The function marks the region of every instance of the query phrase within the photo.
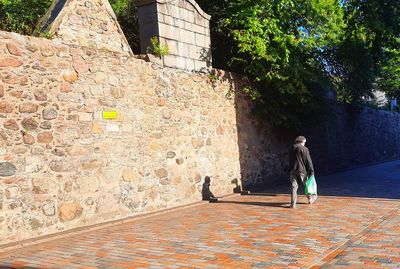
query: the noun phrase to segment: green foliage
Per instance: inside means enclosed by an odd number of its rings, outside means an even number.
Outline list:
[[[375,62],[370,47],[363,39],[358,36],[353,36],[351,37],[345,37],[341,44],[336,48],[334,49],[331,64],[332,74],[336,79],[336,86],[338,99],[346,103],[360,103],[365,98],[373,97],[373,85],[376,72]]]
[[[54,34],[46,31],[47,32],[42,32],[40,33],[40,37],[42,37],[48,39],[52,39],[54,36]]]
[[[337,47],[330,51],[332,62],[332,73],[336,78],[338,93],[338,97],[343,101],[349,103],[362,103],[366,99],[371,98],[376,87],[376,83],[379,77],[379,69],[388,70],[380,65],[388,63],[387,49],[393,49],[396,45],[396,39],[400,34],[400,2],[388,0],[348,0],[344,2],[344,7],[347,26],[341,42]],[[378,88],[383,84],[381,79]],[[380,90],[388,91],[387,87]]]
[[[151,46],[152,47],[148,48],[148,52],[153,54],[159,57],[161,57],[165,56],[169,54],[169,50],[168,46],[161,45],[157,37],[155,36],[153,37],[152,37],[150,41],[151,42]]]
[[[198,0],[199,4],[212,16],[211,29],[213,45],[213,66],[224,69],[228,68],[236,72],[246,74],[252,81],[253,86],[244,90],[254,101],[257,108],[255,112],[275,125],[293,126],[301,123],[302,119],[321,114],[325,105],[324,96],[327,89],[337,90],[337,95],[340,100],[347,103],[362,103],[371,98],[374,90],[381,89],[391,95],[388,88],[395,89],[398,81],[395,56],[392,51],[400,46],[394,41],[400,37],[400,1],[384,0],[312,0],[308,1],[294,0],[244,0],[240,1],[218,0]]]
[[[208,76],[208,78],[212,84],[213,84],[219,81],[219,77],[215,74],[213,73],[209,73]]]
[[[110,3],[117,17],[118,21],[131,48],[134,53],[138,54],[140,53],[139,30],[137,11],[136,7],[133,0],[109,0]]]
[[[309,85],[315,85],[327,81],[326,62],[323,61],[323,53],[326,48],[339,43],[344,27],[343,11],[337,0],[311,1],[285,0],[274,1],[264,0],[260,1],[246,0],[232,3],[228,9],[230,17],[225,19],[223,25],[231,34],[236,43],[238,53],[232,57],[232,64],[238,66],[258,85],[250,91],[247,91],[257,104],[259,114],[275,125],[293,126],[301,123],[304,118],[302,111],[308,111],[317,112],[319,103],[311,103],[323,96],[323,92]]]
[[[20,33],[26,35],[32,35],[38,21],[45,13],[50,6],[53,0],[0,0],[0,29],[7,31]]]
[[[380,74],[378,80],[378,88],[392,98],[396,98],[400,101],[400,45],[398,49],[386,49],[385,53],[386,57],[381,66]]]

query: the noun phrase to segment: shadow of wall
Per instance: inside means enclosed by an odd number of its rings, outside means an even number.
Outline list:
[[[287,184],[288,180],[288,153],[296,136],[303,135],[307,138],[307,146],[310,150],[315,170],[317,175],[328,174],[364,165],[382,162],[400,158],[400,114],[365,107],[357,108],[330,100],[327,116],[321,122],[303,126],[299,132],[279,130],[270,126],[250,114],[252,107],[250,100],[242,94],[240,88],[235,88],[235,98],[239,153],[240,151],[241,180],[240,184],[243,190],[267,190],[278,185]]]
[[[287,179],[288,169],[288,153],[294,134],[288,131],[280,130],[269,125],[252,115],[252,105],[251,100],[242,93],[240,89],[236,89],[235,96],[235,101],[237,128],[238,136],[239,158],[241,169],[241,185],[244,190],[249,190],[262,189],[267,187],[285,183]]]
[[[400,158],[400,153],[398,149],[400,148],[400,115],[396,113],[364,107],[355,107],[334,102],[332,102],[329,108],[329,112],[325,120],[317,125],[306,128],[303,132],[308,139],[307,145],[310,149],[317,174],[327,174],[364,165],[392,160]]]

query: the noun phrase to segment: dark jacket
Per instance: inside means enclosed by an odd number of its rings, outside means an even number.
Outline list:
[[[294,144],[292,149],[289,154],[289,168],[291,172],[297,173],[301,173],[309,176],[314,174],[314,170],[312,162],[308,148],[300,144]]]

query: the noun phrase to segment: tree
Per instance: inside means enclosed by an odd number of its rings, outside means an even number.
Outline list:
[[[343,36],[343,40],[339,46],[331,51],[333,60],[333,74],[337,77],[338,95],[341,100],[350,103],[361,103],[365,97],[371,97],[374,90],[379,89],[387,92],[389,84],[384,83],[384,78],[388,78],[389,70],[395,71],[387,65],[394,62],[389,58],[396,55],[392,53],[387,53],[400,48],[396,39],[400,37],[400,2],[389,0],[346,0],[342,2],[345,10],[346,23],[347,27]],[[396,80],[395,76],[391,75],[392,79]],[[397,83],[390,83],[391,86]]]
[[[133,0],[110,0],[110,3],[117,17],[119,23],[129,44],[131,47],[133,52],[138,54],[140,53],[139,30],[137,11],[136,7]]]
[[[380,75],[377,82],[378,84],[378,88],[382,91],[386,93],[388,97],[393,98],[400,100],[400,49],[388,49],[385,51],[386,59],[381,65]]]
[[[35,29],[38,22],[48,9],[53,1],[51,0],[0,0],[0,28],[6,31],[15,32],[26,35],[31,35]]]
[[[229,62],[232,69],[248,76],[254,86],[247,89],[248,93],[256,103],[257,113],[276,125],[292,126],[305,118],[305,114],[315,113],[323,93],[323,85],[329,85],[329,78],[323,53],[326,47],[337,43],[344,27],[343,14],[343,9],[336,0],[313,0],[309,1],[291,0],[247,0],[231,2],[221,0],[214,4],[202,5],[211,10],[211,15],[217,15],[219,36],[229,33],[231,47],[220,48],[219,51],[229,51],[225,55],[230,56]],[[218,11],[216,4],[222,5],[222,11]]]

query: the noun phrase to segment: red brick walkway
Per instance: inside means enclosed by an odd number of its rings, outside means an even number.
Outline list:
[[[400,255],[399,200],[394,199],[337,197],[321,196],[315,205],[299,204],[296,210],[288,208],[290,197],[284,194],[276,195],[263,195],[237,196],[224,199],[221,203],[204,204],[122,224],[12,251],[0,254],[0,268],[159,268],[308,268],[312,267],[333,268],[400,268]],[[300,202],[305,202],[305,197],[299,196]]]

